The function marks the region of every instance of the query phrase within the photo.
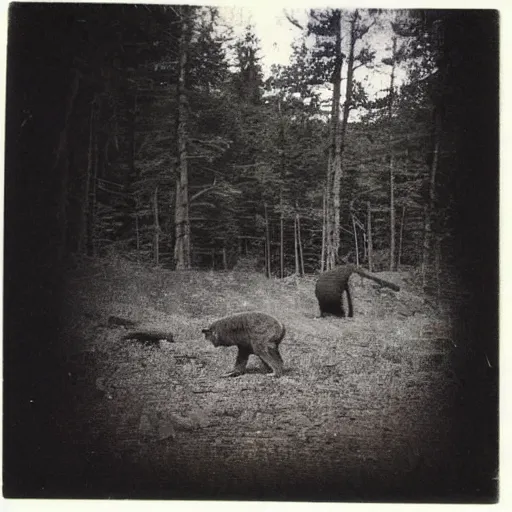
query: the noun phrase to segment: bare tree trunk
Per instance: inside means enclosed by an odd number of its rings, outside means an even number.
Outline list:
[[[266,254],[266,259],[267,277],[270,278],[271,276],[271,254],[270,235],[268,215],[266,202],[265,204],[264,202],[265,225],[266,235],[266,245],[267,249]]]
[[[354,265],[346,265],[347,268],[351,268],[353,272],[357,273],[357,274],[372,280],[378,283],[382,286],[388,287],[396,291],[400,291],[400,287],[393,283],[382,279],[372,275],[359,268]]]
[[[430,247],[430,233],[431,229],[430,220],[430,215],[428,209],[428,205],[426,204],[423,209],[424,217],[424,224],[423,243],[422,260],[421,264],[422,286],[425,287],[427,282],[427,274],[428,258]]]
[[[392,60],[392,68],[390,80],[388,116],[389,118],[389,137],[390,151],[389,162],[390,184],[390,271],[395,270],[395,251],[396,253],[395,244],[396,235],[395,216],[394,182],[394,175],[395,159],[394,150],[392,144],[392,120],[393,114],[394,92],[395,71],[396,61],[397,37],[393,37]]]
[[[359,250],[358,243],[357,228],[354,215],[352,212],[351,216],[352,218],[353,230],[355,247],[356,265],[359,266]]]
[[[405,219],[406,206],[404,205],[403,204],[402,211],[401,221],[400,228],[399,242],[398,261],[398,269],[400,268],[401,264],[401,258],[403,246],[403,235]]]
[[[178,126],[177,130],[178,140],[178,165],[179,173],[177,203],[175,253],[176,269],[189,269],[191,265],[190,242],[190,230],[188,186],[188,154],[187,150],[188,136],[188,119],[189,103],[186,89],[187,67],[189,44],[191,36],[191,6],[181,6],[181,34],[179,42],[179,61],[178,92]]]
[[[265,275],[268,279],[269,278],[268,267],[269,249],[268,242],[267,244],[267,239],[266,236],[264,240],[265,256]]]
[[[181,207],[181,198],[180,181],[179,176],[176,180],[176,189],[175,212],[175,235],[174,258],[177,269],[179,259],[183,257],[182,250],[182,245],[177,240],[182,237],[181,228],[183,221],[182,217],[183,215],[183,211]]]
[[[345,146],[345,141],[349,115],[352,107],[353,84],[353,80],[355,56],[355,45],[357,41],[361,36],[358,32],[357,28],[360,17],[358,10],[356,9],[353,14],[350,21],[350,35],[349,52],[347,66],[347,76],[346,83],[345,100],[343,108],[342,125],[341,124],[340,153],[343,157]]]
[[[335,266],[339,247],[339,222],[336,226],[336,198],[335,200],[336,188],[335,181],[340,179],[341,168],[340,149],[340,109],[341,87],[341,75],[343,60],[343,55],[341,49],[341,11],[337,9],[333,13],[333,17],[332,21],[335,34],[335,61],[332,81],[333,83],[333,92],[331,110],[330,137],[331,141],[329,152],[328,167],[326,185],[326,244],[325,248],[326,270],[329,270]],[[337,202],[339,207],[339,190]]]
[[[372,229],[371,206],[369,200],[367,203],[367,232],[368,254],[368,263],[369,271],[373,273],[373,252]]]
[[[441,275],[440,277],[441,269],[441,250],[440,237],[436,237],[435,250],[435,273],[436,279],[437,299],[438,304],[441,299]]]
[[[300,272],[299,267],[299,255],[298,244],[297,223],[297,217],[295,214],[294,219],[294,243],[295,265],[295,275],[299,275]]]
[[[160,229],[159,220],[158,197],[158,185],[156,185],[154,190],[153,199],[154,226],[154,241],[153,245],[154,261],[155,265],[159,265],[159,243]]]
[[[286,170],[285,143],[285,132],[282,112],[281,103],[281,96],[278,96],[279,127],[279,138],[278,145],[280,149],[280,164],[281,178],[284,179]],[[280,277],[284,278],[284,222],[283,199],[283,192],[281,187],[280,194]]]
[[[280,195],[280,274],[281,278],[284,278],[284,219],[283,204],[283,200],[282,189]]]
[[[226,248],[224,245],[222,254],[223,260],[223,266],[224,270],[226,270],[228,269],[227,260],[227,253]]]
[[[300,264],[301,274],[299,275],[303,276],[305,272],[304,271],[304,265],[303,250],[301,238],[300,220],[300,216],[298,210],[296,212],[297,235],[297,241],[299,250],[299,254]]]
[[[323,201],[322,220],[322,240],[321,253],[320,270],[323,274],[325,267],[325,263],[326,241],[326,218],[327,214],[326,209],[326,198],[327,192],[324,188],[323,198],[322,196]]]
[[[390,156],[389,173],[390,171],[390,271],[395,270],[395,254],[396,250],[395,246],[396,232],[395,206],[394,191],[394,172],[395,158],[393,152]]]
[[[340,249],[341,213],[341,182],[343,175],[343,158],[345,146],[345,142],[349,116],[352,105],[353,82],[353,78],[355,55],[355,45],[358,38],[357,27],[357,23],[360,18],[357,8],[352,15],[350,22],[350,34],[349,51],[347,65],[347,73],[345,95],[345,99],[343,107],[343,113],[336,143],[335,159],[333,183],[334,232],[333,247],[336,260],[337,261]]]
[[[423,249],[421,270],[422,276],[422,284],[424,288],[426,285],[426,277],[431,243],[432,229],[432,214],[435,202],[436,175],[437,171],[439,157],[441,118],[439,111],[437,109],[434,113],[434,142],[431,166],[430,171],[429,197],[428,202],[424,209],[424,228]]]
[[[335,132],[335,141],[334,156],[332,162],[332,208],[333,212],[332,217],[331,240],[328,255],[328,269],[333,267],[338,260],[340,248],[341,216],[341,182],[343,175],[343,166],[342,166],[348,120],[352,104],[353,82],[353,78],[355,55],[355,46],[356,42],[361,36],[357,29],[360,17],[357,8],[353,14],[350,21],[350,36],[345,97],[341,125],[339,122],[339,104],[338,109],[337,128]],[[337,29],[337,35],[335,45],[335,51],[336,59],[342,61],[341,44],[341,24]],[[340,83],[334,82],[333,92],[337,86],[338,102],[340,95]],[[340,65],[340,77],[341,75],[341,63]],[[337,81],[338,76],[334,75]]]

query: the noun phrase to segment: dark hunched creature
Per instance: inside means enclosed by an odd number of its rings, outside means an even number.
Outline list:
[[[268,371],[272,372],[275,377],[280,377],[283,373],[283,361],[279,351],[279,345],[286,333],[285,326],[272,316],[261,312],[244,312],[222,318],[212,323],[209,328],[202,330],[207,340],[212,342],[214,346],[238,346],[238,353],[234,369],[223,377],[235,377],[245,373],[249,355],[253,354],[259,357]]]
[[[343,293],[345,292],[347,297],[348,313],[348,317],[353,317],[353,307],[349,284],[349,279],[352,273],[356,273],[364,277],[372,280],[383,286],[386,286],[396,291],[401,290],[398,286],[394,284],[376,277],[362,270],[354,265],[344,265],[335,268],[320,275],[316,284],[315,293],[318,300],[321,316],[332,315],[342,317],[346,317],[343,305]]]

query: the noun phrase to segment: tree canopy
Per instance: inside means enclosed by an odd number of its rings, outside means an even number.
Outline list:
[[[297,33],[288,65],[274,65],[268,77],[263,76],[260,43],[254,26],[248,26],[238,38],[214,8],[169,6],[14,4],[10,10],[8,113],[11,161],[20,173],[33,172],[33,181],[42,183],[29,202],[48,201],[48,215],[56,219],[51,237],[61,259],[74,255],[96,257],[117,254],[143,262],[171,267],[232,268],[247,256],[270,275],[284,276],[297,271],[316,272],[328,264],[352,261],[379,269],[433,264],[436,245],[453,236],[457,215],[453,163],[457,150],[457,124],[451,104],[463,87],[457,79],[458,43],[447,31],[455,15],[448,11],[311,10],[305,27],[293,20]],[[382,87],[376,91],[368,85],[378,77]],[[35,248],[45,244],[43,240],[32,240]],[[44,118],[45,130],[36,129]],[[451,255],[449,244],[443,251]]]

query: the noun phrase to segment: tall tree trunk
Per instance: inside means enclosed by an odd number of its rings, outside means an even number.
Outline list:
[[[351,107],[353,88],[353,80],[355,53],[355,46],[357,39],[357,23],[360,17],[357,8],[353,14],[350,21],[350,34],[349,51],[347,63],[347,74],[345,94],[345,98],[341,123],[336,143],[335,162],[333,181],[333,197],[334,219],[334,241],[333,239],[334,252],[337,260],[339,255],[340,247],[341,217],[341,183],[343,176],[343,160],[348,122]]]
[[[368,267],[370,272],[373,272],[373,252],[372,229],[371,206],[369,200],[367,203],[367,233],[368,255]]]
[[[297,222],[297,215],[295,215],[294,218],[294,244],[295,266],[295,275],[299,275],[300,271],[299,262],[299,254],[298,243]]]
[[[393,37],[392,60],[392,68],[390,82],[388,114],[389,122],[389,146],[390,150],[389,161],[390,185],[390,271],[395,270],[395,238],[396,240],[395,203],[394,195],[395,193],[394,186],[395,160],[394,149],[392,145],[392,124],[394,96],[394,89],[397,42],[397,36]]]
[[[341,68],[343,57],[341,50],[341,17],[335,18],[336,26],[335,54],[337,64],[339,61],[339,77],[336,68],[333,83],[333,103],[337,95],[336,126],[334,130],[334,146],[332,162],[332,204],[331,221],[333,225],[329,227],[330,237],[328,246],[327,263],[327,269],[334,267],[338,259],[340,248],[341,214],[341,183],[343,171],[342,163],[345,144],[346,133],[351,106],[353,87],[353,78],[355,54],[355,45],[358,38],[357,23],[360,18],[357,8],[351,17],[350,26],[350,36],[345,99],[343,110],[343,116],[340,124],[339,104],[341,93]]]
[[[285,179],[286,168],[285,145],[285,134],[281,103],[281,98],[279,95],[278,100],[278,110],[280,119],[279,128],[279,138],[280,160],[281,179]],[[280,275],[282,279],[284,276],[284,222],[283,199],[283,192],[281,187],[280,194]]]
[[[299,275],[303,276],[305,272],[304,271],[304,263],[303,250],[301,238],[300,217],[300,215],[298,209],[298,205],[296,205],[296,213],[297,235],[297,240],[299,251],[300,264],[301,274]]]
[[[156,185],[154,189],[153,198],[153,204],[154,226],[154,238],[153,249],[154,261],[155,265],[159,265],[159,259],[160,249],[159,245],[160,235],[159,212],[158,203],[158,185]]]
[[[183,209],[181,206],[181,192],[180,179],[179,176],[176,180],[176,186],[175,213],[175,236],[174,255],[174,259],[176,268],[184,268],[182,267],[178,267],[178,261],[183,257],[182,242],[178,242],[182,237],[182,230],[181,226],[183,225]]]
[[[333,13],[332,23],[335,34],[335,59],[332,82],[333,84],[333,91],[331,108],[330,141],[326,187],[326,244],[325,248],[326,270],[329,270],[335,266],[339,247],[339,223],[336,227],[335,184],[334,186],[335,176],[339,177],[341,170],[340,147],[339,141],[340,133],[340,108],[341,86],[341,75],[343,60],[343,55],[341,49],[341,11],[337,9]]]
[[[433,128],[434,129],[432,159],[430,169],[429,197],[424,209],[424,226],[423,249],[421,269],[422,277],[422,284],[425,288],[426,282],[427,270],[431,246],[432,228],[432,217],[435,201],[436,175],[438,165],[441,130],[441,115],[437,107],[434,112]]]
[[[358,10],[356,9],[351,17],[350,26],[350,36],[349,51],[347,65],[347,74],[345,96],[341,126],[340,143],[340,152],[342,158],[343,156],[349,115],[352,107],[353,81],[355,54],[355,45],[358,38],[357,29],[357,23],[360,18]]]
[[[354,213],[351,214],[352,220],[354,239],[355,249],[356,265],[359,266],[359,248],[357,232],[357,227]]]
[[[439,305],[442,296],[441,281],[441,244],[440,237],[436,235],[435,244],[435,271],[436,281],[437,301]]]
[[[404,229],[405,219],[406,206],[404,205],[403,204],[402,211],[401,222],[400,227],[399,242],[398,259],[398,263],[397,268],[400,269],[401,263],[401,259],[403,247],[403,233]]]
[[[284,278],[284,219],[283,204],[283,200],[282,189],[280,192],[280,274],[281,278]]]
[[[394,174],[395,158],[393,152],[390,156],[389,170],[390,176],[390,271],[395,270],[395,256],[396,248],[395,250],[396,228],[395,208],[394,189]]]
[[[266,261],[267,277],[270,278],[271,276],[271,252],[270,237],[270,233],[268,215],[267,206],[264,202],[265,225],[266,235],[266,245],[267,249],[266,254]]]
[[[175,249],[174,256],[177,269],[189,269],[191,265],[190,242],[190,228],[189,209],[187,145],[188,141],[188,115],[189,107],[188,94],[186,89],[187,73],[187,65],[192,22],[191,15],[191,6],[181,6],[181,33],[179,43],[179,57],[178,94],[178,119],[177,134],[179,179],[177,185],[175,230],[176,228]]]
[[[321,250],[320,271],[324,273],[325,265],[326,240],[326,218],[327,214],[326,209],[326,199],[327,191],[325,188],[322,198],[322,204],[323,208],[322,213],[322,243]]]

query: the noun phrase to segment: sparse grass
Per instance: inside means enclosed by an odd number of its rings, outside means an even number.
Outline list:
[[[403,286],[399,294],[381,292],[366,280],[353,279],[356,315],[353,319],[319,318],[313,279],[274,280],[255,273],[148,270],[124,263],[111,267],[97,267],[71,279],[65,318],[69,357],[81,377],[77,392],[75,421],[86,422],[84,442],[102,449],[128,466],[144,472],[148,467],[164,481],[179,470],[182,478],[200,478],[208,489],[226,488],[226,475],[233,473],[255,485],[255,469],[270,464],[263,480],[275,483],[306,471],[310,480],[325,478],[345,466],[346,471],[365,472],[365,459],[378,470],[398,481],[419,465],[426,469],[443,465],[442,454],[449,442],[450,418],[448,413],[455,387],[447,377],[451,348],[448,318],[430,309],[407,283],[407,275],[389,274],[384,277]],[[221,316],[243,310],[258,310],[270,313],[285,323],[288,332],[281,346],[286,372],[280,380],[264,374],[258,360],[251,356],[247,375],[233,379],[218,378],[235,364],[236,349],[216,349],[204,340],[200,329]],[[176,342],[148,348],[122,339],[123,328],[107,328],[106,321],[109,315],[118,315],[143,322],[153,328],[173,331]],[[87,361],[86,376],[77,370],[81,353],[93,354]],[[414,306],[415,315],[396,313],[410,304]],[[198,466],[198,456],[207,464]]]

